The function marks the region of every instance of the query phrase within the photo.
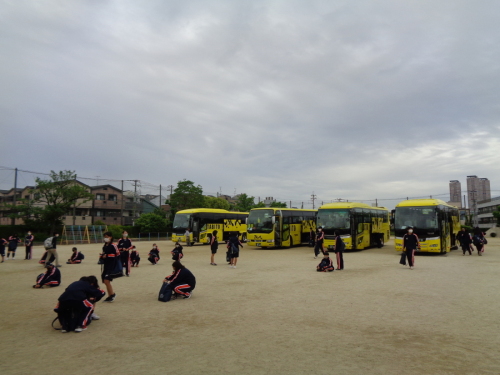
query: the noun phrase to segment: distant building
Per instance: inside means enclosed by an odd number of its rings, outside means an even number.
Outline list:
[[[461,191],[461,185],[460,181],[456,180],[452,180],[449,182],[450,196],[450,202],[462,202]],[[462,204],[460,203],[459,208],[461,208]]]
[[[500,207],[500,197],[495,197],[490,199],[482,201],[477,204],[478,216],[477,215],[478,222],[478,226],[482,229],[488,229],[496,226],[497,219],[493,216],[493,212],[497,210],[498,207]]]
[[[276,202],[276,200],[272,197],[265,197],[264,201],[262,202],[264,203],[266,207],[270,207],[272,203]]]
[[[467,176],[467,188],[468,204],[470,209],[474,212],[475,206],[478,202],[485,201],[491,199],[491,195],[490,182],[487,178],[479,178],[475,175],[470,175],[472,176]]]

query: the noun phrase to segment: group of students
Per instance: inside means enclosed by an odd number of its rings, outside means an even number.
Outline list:
[[[472,244],[475,246],[478,254],[481,257],[484,252],[484,247],[487,243],[484,233],[477,226],[474,230],[474,234],[472,237],[464,228],[456,235],[463,252],[463,256],[468,251],[470,256],[474,250]],[[415,253],[420,247],[419,237],[413,232],[413,226],[407,227],[407,232],[403,237],[402,252],[400,262],[400,264],[405,265],[407,260],[411,270],[415,265]]]
[[[458,233],[457,237],[463,252],[464,257],[467,251],[471,256],[474,249],[471,245],[474,245],[477,251],[478,256],[482,256],[484,252],[485,246],[487,242],[485,235],[479,228],[475,228],[473,235],[472,235],[465,230],[463,227],[459,233]]]
[[[7,257],[8,260],[12,256],[13,261],[16,255],[16,251],[18,246],[21,242],[21,238],[16,234],[12,234],[8,239],[0,238],[0,247],[1,263],[5,262],[5,247],[7,246],[8,250]],[[26,235],[24,240],[25,248],[25,260],[30,260],[32,257],[32,249],[33,245],[34,237],[29,230]]]
[[[316,260],[320,252],[323,254],[323,258],[317,267],[317,272],[330,272],[334,271],[333,261],[329,258],[329,252],[324,249],[324,233],[321,226],[317,228],[317,233],[311,228],[310,235],[310,246],[314,246],[314,257]],[[344,266],[343,253],[345,249],[345,245],[341,238],[339,231],[335,231],[335,244],[333,250],[336,256],[337,270],[343,270]]]

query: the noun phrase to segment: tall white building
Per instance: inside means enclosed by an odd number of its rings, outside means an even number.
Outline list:
[[[460,181],[456,180],[452,180],[449,182],[450,196],[450,202],[453,202],[458,203],[462,201],[461,194],[461,185]],[[461,203],[460,205],[459,207],[463,207]]]

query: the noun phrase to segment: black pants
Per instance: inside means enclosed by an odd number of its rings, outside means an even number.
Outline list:
[[[411,267],[415,266],[414,265],[414,255],[415,249],[408,249],[405,251],[408,264]]]
[[[336,254],[337,264],[337,270],[342,270],[344,269],[343,252],[341,251],[339,251],[334,254]]]
[[[130,255],[129,251],[123,251],[120,256],[121,261],[126,275],[129,275],[130,271]]]
[[[322,246],[323,246],[323,242],[321,241],[319,241],[315,244],[314,251],[316,258],[319,254],[321,250],[322,253],[324,253]]]
[[[32,247],[31,245],[29,246],[25,246],[26,255],[25,259],[32,259]]]
[[[462,243],[461,247],[462,247],[463,252],[464,256],[467,251],[468,251],[470,256],[472,254],[471,249],[471,244],[468,244]]]

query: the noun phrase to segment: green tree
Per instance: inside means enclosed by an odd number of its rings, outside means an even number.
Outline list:
[[[33,200],[24,199],[22,204],[15,207],[17,212],[14,216],[23,218],[26,224],[39,229],[54,231],[57,225],[62,225],[61,217],[70,213],[73,207],[77,207],[86,202],[93,199],[93,195],[88,189],[77,182],[77,174],[73,171],[65,170],[58,173],[51,171],[48,180],[36,178],[36,187],[30,191],[35,195]]]
[[[270,204],[270,207],[281,208],[287,208],[287,204],[284,202],[279,202],[275,201]]]
[[[255,201],[254,203],[255,198],[244,193],[243,193],[238,196],[234,206],[235,210],[242,212],[247,212],[251,210],[251,209],[255,207]]]
[[[255,206],[251,208],[264,208],[266,207],[264,202],[262,201],[254,205]]]
[[[215,197],[205,196],[204,199],[204,203],[203,208],[207,208],[220,209],[228,210],[230,209],[230,205],[228,201],[224,199]]]
[[[205,202],[202,189],[200,185],[195,186],[193,182],[185,179],[178,182],[177,187],[171,195],[170,199],[168,203],[171,207],[171,218],[173,219],[176,212],[182,210],[192,208],[198,208],[203,207]]]
[[[135,221],[135,225],[139,226],[141,232],[166,232],[168,223],[167,219],[161,216],[154,213],[144,213]]]

